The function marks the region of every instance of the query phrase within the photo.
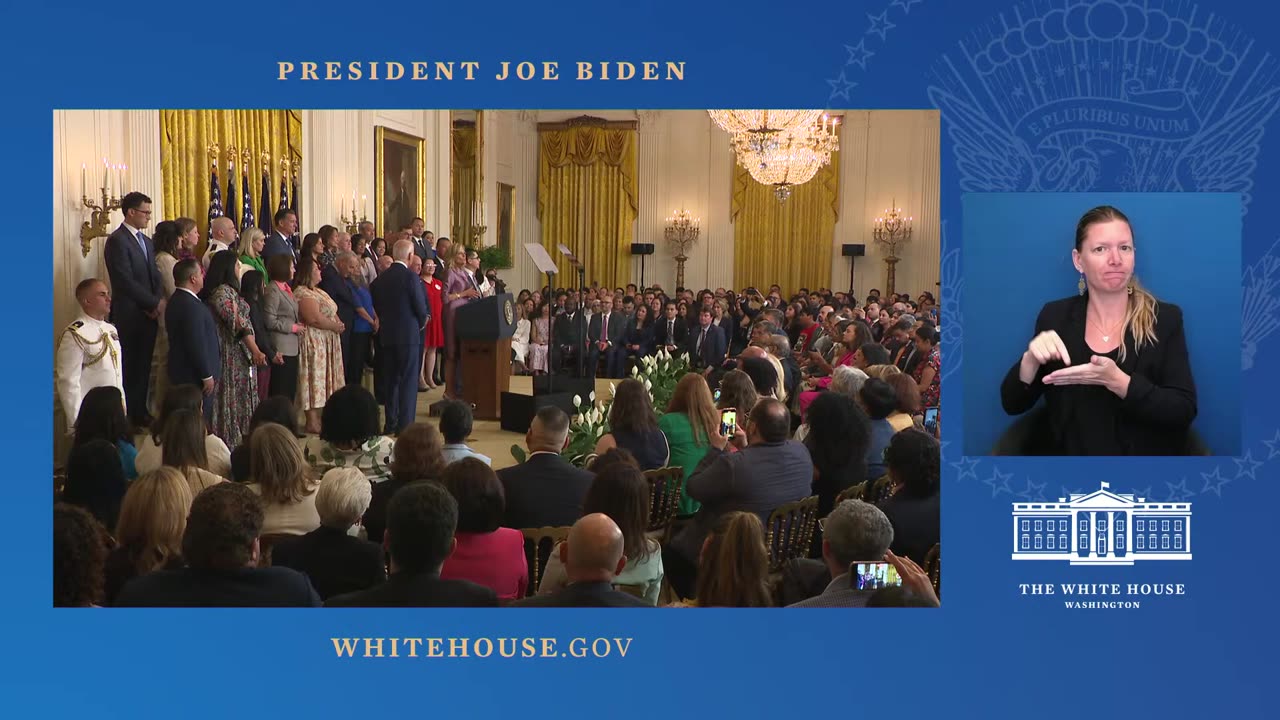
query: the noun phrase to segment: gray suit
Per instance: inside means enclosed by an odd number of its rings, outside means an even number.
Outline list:
[[[803,444],[791,440],[778,443],[754,445],[735,453],[726,453],[711,447],[687,482],[687,492],[690,497],[701,502],[702,506],[689,525],[672,540],[671,547],[691,562],[696,563],[705,537],[725,513],[733,511],[755,512],[765,521],[775,508],[786,503],[802,499],[812,494],[813,464],[809,453]]]
[[[860,591],[852,588],[850,575],[846,573],[840,575],[831,581],[823,593],[803,601],[792,604],[787,607],[813,607],[817,608],[852,607],[865,607],[868,600],[875,591]]]
[[[297,301],[278,287],[275,282],[269,282],[266,287],[263,299],[263,309],[264,323],[268,330],[270,340],[276,351],[285,356],[297,356],[299,351],[299,342],[298,335],[292,332],[292,326],[299,322]]]

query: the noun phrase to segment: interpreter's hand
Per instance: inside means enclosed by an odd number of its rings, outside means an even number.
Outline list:
[[[1128,377],[1115,363],[1112,359],[1104,356],[1093,355],[1088,363],[1061,369],[1048,374],[1042,379],[1046,385],[1094,385],[1106,387],[1121,397],[1127,395]]]
[[[908,557],[900,557],[890,551],[886,551],[885,560],[894,566],[903,580],[903,585],[921,597],[931,602],[935,607],[940,604],[932,583],[927,573]]]
[[[1048,330],[1036,335],[1030,342],[1024,355],[1024,359],[1033,360],[1036,366],[1042,366],[1052,361],[1060,361],[1064,364],[1070,366],[1071,360],[1065,344],[1055,330]]]

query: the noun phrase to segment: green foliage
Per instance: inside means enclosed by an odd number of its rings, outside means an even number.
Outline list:
[[[513,267],[513,261],[510,253],[506,248],[496,245],[487,245],[476,249],[481,261],[481,265],[483,269],[504,269]]]

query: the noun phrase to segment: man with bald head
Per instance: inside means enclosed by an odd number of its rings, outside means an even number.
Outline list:
[[[506,505],[503,526],[515,528],[561,527],[570,525],[581,516],[583,500],[594,478],[591,472],[575,467],[559,454],[568,444],[569,417],[562,409],[548,405],[537,412],[526,435],[526,443],[529,453],[526,462],[499,470],[497,474],[504,487]]]
[[[392,246],[393,264],[371,284],[370,291],[380,324],[380,363],[383,379],[383,399],[385,406],[384,434],[395,434],[415,421],[417,405],[417,381],[423,330],[428,322],[432,321],[422,281],[408,266],[407,260],[412,253],[412,243],[401,239]]]
[[[573,524],[567,540],[559,545],[558,551],[569,583],[562,589],[550,594],[538,595],[519,601],[515,605],[529,607],[649,607],[643,599],[614,589],[612,583],[627,565],[622,532],[612,519],[601,513],[594,513],[582,517]]]
[[[234,221],[224,215],[213,220],[210,225],[208,246],[202,258],[203,269],[207,272],[212,257],[218,252],[229,249],[232,244],[236,242],[238,237]]]

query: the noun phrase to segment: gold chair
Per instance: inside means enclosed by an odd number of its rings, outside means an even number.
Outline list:
[[[643,472],[650,485],[650,513],[648,533],[661,541],[665,538],[673,520],[679,509],[679,502],[684,488],[684,473],[682,467],[665,467]]]
[[[940,595],[940,543],[936,543],[928,552],[925,558],[924,569],[930,579],[936,594]]]
[[[640,599],[645,599],[645,585],[625,584],[613,584],[614,589]]]
[[[861,499],[867,483],[863,482],[844,489],[835,497],[834,505],[837,506],[845,500],[854,499]]]
[[[891,496],[893,486],[887,473],[870,484],[866,491],[863,499],[867,502],[873,504],[878,504]]]
[[[558,543],[567,539],[571,527],[543,527],[539,528],[527,528],[520,530],[525,538],[525,549],[529,570],[529,582],[526,595],[531,596],[536,595],[541,579],[541,574],[548,557]]]
[[[766,544],[770,557],[770,573],[781,572],[786,563],[792,559],[806,557],[812,542],[814,528],[816,524],[818,497],[814,495],[794,502],[784,504],[772,511],[766,524]]]

